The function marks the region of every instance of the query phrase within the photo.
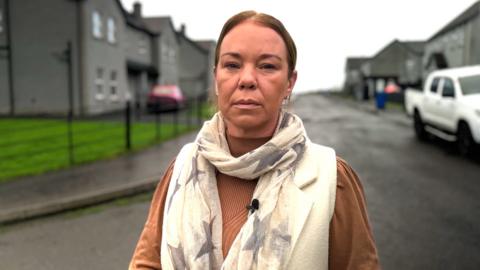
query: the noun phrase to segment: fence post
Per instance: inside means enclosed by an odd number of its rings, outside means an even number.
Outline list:
[[[128,101],[126,102],[125,115],[125,137],[126,149],[129,150],[131,149],[131,105],[130,101]]]
[[[74,149],[73,138],[72,125],[72,121],[73,115],[72,110],[69,110],[67,118],[67,123],[68,141],[68,145],[69,161],[69,165],[71,166],[75,163],[74,156]]]
[[[73,138],[72,123],[74,106],[73,95],[73,73],[72,69],[73,63],[72,58],[72,45],[71,41],[67,41],[67,47],[65,53],[66,61],[68,65],[68,91],[69,107],[67,120],[68,124],[68,137],[69,153],[69,157],[70,167],[75,163],[74,156],[74,147]]]
[[[7,60],[8,66],[7,65],[8,71],[8,76],[9,98],[9,106],[10,104],[9,112],[11,116],[15,115],[15,98],[14,83],[13,68],[12,35],[12,30],[10,10],[10,0],[5,0],[4,4],[6,28],[6,36],[7,44],[6,49],[8,52]],[[1,13],[0,16],[1,18]]]

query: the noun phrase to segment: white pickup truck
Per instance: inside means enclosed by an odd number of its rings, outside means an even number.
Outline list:
[[[480,140],[480,66],[474,66],[448,69],[432,72],[427,78],[425,82],[423,91],[412,89],[407,89],[405,96],[405,106],[408,115],[413,116],[415,134],[421,140],[427,139],[427,132],[443,139],[457,142],[459,151],[463,155],[471,155],[475,153],[479,150]]]

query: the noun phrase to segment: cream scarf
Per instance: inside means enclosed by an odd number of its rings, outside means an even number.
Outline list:
[[[182,167],[177,179],[172,179],[170,185],[173,190],[167,200],[165,208],[163,235],[161,254],[162,269],[283,269],[290,251],[291,227],[285,208],[289,201],[288,192],[283,192],[282,187],[293,179],[296,165],[303,155],[305,147],[306,136],[302,121],[293,114],[282,112],[274,136],[262,146],[237,158],[230,154],[225,135],[225,128],[222,116],[219,112],[209,121],[204,124],[197,137],[195,143]],[[259,200],[259,209],[251,213],[235,239],[225,260],[222,254],[222,216],[215,175],[215,168],[225,174],[248,180],[259,178],[253,197]]]

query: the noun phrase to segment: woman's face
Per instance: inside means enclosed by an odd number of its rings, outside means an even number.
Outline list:
[[[242,138],[257,138],[271,136],[275,130],[282,102],[291,92],[296,80],[296,72],[293,72],[291,77],[288,76],[287,50],[283,39],[273,30],[252,21],[246,21],[233,28],[224,38],[220,48],[218,64],[215,69],[216,90],[218,97],[218,107],[224,117],[229,135]]]

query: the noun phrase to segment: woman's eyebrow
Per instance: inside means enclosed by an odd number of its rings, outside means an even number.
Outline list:
[[[275,54],[272,54],[267,53],[260,55],[259,59],[262,60],[270,58],[274,58],[280,61],[282,61],[282,58],[279,56]],[[235,58],[240,59],[241,57],[242,56],[238,53],[234,52],[225,52],[227,53],[223,53],[220,57],[230,56]]]
[[[241,58],[241,55],[239,53],[233,52],[227,52],[225,53],[224,53],[220,56],[222,57],[226,56],[230,56],[235,58],[239,58],[237,59]]]
[[[269,58],[275,58],[280,61],[283,59],[279,56],[274,54],[263,54],[261,55],[260,55],[259,59],[261,60]]]

